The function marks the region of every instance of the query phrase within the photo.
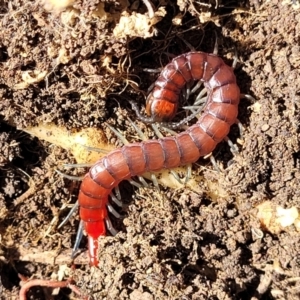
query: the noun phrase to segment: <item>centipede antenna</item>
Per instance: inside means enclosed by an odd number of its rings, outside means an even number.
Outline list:
[[[152,117],[148,117],[144,116],[141,114],[137,105],[137,104],[130,100],[129,103],[131,104],[132,108],[136,114],[139,120],[140,120],[145,123],[151,124],[156,122],[153,116]]]
[[[96,147],[87,146],[82,144],[79,145],[83,147],[87,150],[90,151],[98,152],[99,153],[107,154],[111,151],[103,149]]]
[[[107,125],[112,132],[116,135],[121,142],[125,145],[129,144],[129,142],[121,133],[111,126],[107,124]]]
[[[119,200],[113,193],[112,191],[110,194],[110,196],[111,198],[114,203],[115,203],[120,207],[122,207],[122,201]]]
[[[77,251],[78,251],[80,243],[82,239],[83,234],[83,230],[84,224],[82,220],[81,220],[79,224],[75,241],[74,246],[72,250],[71,258],[73,259],[75,256]]]
[[[224,139],[228,144],[230,148],[230,151],[234,154],[238,153],[239,151],[238,147],[226,136]]]
[[[106,206],[107,206],[109,212],[117,218],[121,218],[121,216],[114,208],[109,202]]]
[[[68,175],[64,173],[63,173],[60,171],[56,169],[55,171],[60,175],[65,178],[76,181],[82,181],[84,177],[85,176],[76,176]]]
[[[130,118],[128,118],[132,126],[138,134],[140,139],[143,141],[147,141],[149,139],[141,130]]]
[[[157,188],[158,191],[160,191],[159,185],[158,182],[156,175],[152,173],[151,176],[151,180],[156,188]]]
[[[63,164],[63,167],[66,168],[89,168],[93,166],[95,164],[89,163],[84,163],[80,164]]]
[[[142,184],[144,187],[149,187],[149,185],[148,184],[142,176],[137,176],[139,180]]]
[[[143,186],[141,184],[132,179],[128,179],[128,182],[132,185],[138,188],[141,188]]]
[[[117,231],[113,226],[110,219],[107,217],[106,216],[105,221],[107,229],[112,235],[113,236],[114,236],[118,233]]]
[[[116,186],[114,189],[116,196],[120,201],[121,199],[121,195],[119,187],[120,186]]]
[[[79,207],[79,203],[77,200],[76,202],[70,210],[68,214],[60,224],[59,224],[57,228],[59,229],[67,223],[71,217],[75,212],[78,208]]]
[[[190,179],[192,174],[192,164],[188,164],[187,166],[185,179],[184,183],[186,184]]]

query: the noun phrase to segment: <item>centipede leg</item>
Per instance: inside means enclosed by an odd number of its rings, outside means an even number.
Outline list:
[[[81,146],[87,150],[87,151],[91,151],[105,154],[107,154],[110,152],[107,150],[96,147],[93,147],[79,144],[81,145],[79,146]]]
[[[117,198],[120,200],[121,200],[121,195],[120,191],[119,186],[116,186],[114,190]]]
[[[70,210],[68,214],[60,224],[59,224],[57,228],[59,229],[60,228],[66,224],[67,222],[75,212],[76,211],[78,210],[79,204],[77,200],[76,202]]]
[[[132,185],[138,188],[142,187],[144,185],[142,184],[141,184],[132,179],[129,179],[128,182]]]
[[[190,179],[192,175],[192,166],[193,165],[189,164],[188,163],[186,171],[185,182],[184,181],[185,185]]]
[[[199,80],[196,85],[192,88],[191,93],[192,94],[193,94],[201,88],[203,84],[203,81]],[[199,94],[199,95],[203,95],[202,96],[206,93],[207,93],[207,92],[206,88],[203,88]]]
[[[134,128],[138,133],[141,139],[144,140],[148,139],[136,125],[130,120],[131,123]],[[155,174],[151,174],[151,180],[156,188],[159,190],[159,185],[156,177]],[[139,181],[143,184],[143,186],[147,187],[148,185],[145,180],[144,180],[142,176],[138,176]],[[140,187],[140,185],[139,184],[135,182],[134,184],[132,183],[134,185],[138,187]],[[129,180],[130,184],[132,180]],[[153,124],[152,125],[153,127]]]
[[[145,141],[149,140],[149,137],[147,137],[135,123],[129,118],[129,120],[132,126],[138,134],[139,138],[143,141]],[[142,185],[142,186],[146,187],[150,186],[148,184],[142,176],[137,176]],[[133,185],[139,188],[141,187],[141,185],[132,179],[128,181]]]
[[[155,133],[158,138],[162,138],[164,137],[163,134],[159,131],[158,127],[154,124],[151,125]],[[183,184],[183,183],[180,178],[178,174],[174,170],[170,170],[170,172],[177,181],[181,184]],[[176,132],[168,128],[164,128],[165,130],[174,135],[176,134]]]
[[[185,177],[185,181],[183,182],[179,176],[178,173],[173,170],[170,170],[170,172],[173,176],[179,183],[184,185],[190,179],[191,175],[191,165],[187,165],[186,173]],[[162,138],[164,137],[162,133],[159,131],[158,127],[154,124],[151,125],[154,131],[158,138]],[[164,130],[168,132],[173,135],[176,135],[177,133],[171,129],[167,127],[164,127]]]
[[[160,191],[160,189],[156,175],[152,173],[151,176],[151,180],[158,191]]]
[[[119,132],[114,128],[112,126],[108,125],[108,126],[113,133],[119,138],[124,145],[130,144],[129,143],[129,141]],[[147,138],[144,133],[129,119],[129,120],[131,124],[137,132],[139,136],[142,140],[148,140],[148,136]],[[131,184],[137,187],[140,187],[139,183],[138,183],[132,179],[128,180]],[[121,197],[118,186],[115,189],[117,194],[117,198],[120,199],[121,199]],[[143,181],[140,176],[138,177],[143,186],[148,186],[144,179]]]
[[[196,85],[195,84],[193,88],[193,82],[189,82],[186,84],[186,88],[184,89],[182,93],[183,93],[183,98],[185,101],[184,100],[183,105],[184,107],[184,103],[189,99],[190,95],[194,94],[198,89],[200,89],[203,84],[203,81],[199,80]]]
[[[56,169],[55,172],[62,176],[62,177],[66,178],[70,180],[79,181],[83,181],[81,180],[85,177],[83,176],[74,176],[63,173],[60,171]]]
[[[201,91],[198,95],[194,104],[196,106],[200,104],[203,105],[205,102],[206,104],[207,98],[207,96],[203,97],[207,91],[205,90],[201,90],[205,92],[201,93]]]
[[[158,138],[163,138],[164,136],[163,135],[159,130],[156,124],[151,124],[151,126],[155,134]]]
[[[219,173],[221,172],[221,171],[218,166],[214,156],[211,154],[209,157],[210,160],[215,170]]]
[[[131,125],[135,130],[138,134],[139,138],[143,141],[145,141],[149,140],[149,137],[147,137],[135,123],[129,118],[129,123],[130,121]]]
[[[186,88],[184,89],[182,93],[183,93],[183,98],[186,102],[189,99],[190,95],[194,92],[195,86],[193,88],[193,84],[192,82],[189,82],[186,84]],[[196,83],[197,88],[200,88],[202,85],[202,81],[198,81],[197,85]]]
[[[184,184],[178,174],[178,173],[173,170],[170,170],[170,172],[175,179],[181,184]]]
[[[218,37],[216,31],[214,31],[215,35],[215,39],[216,37],[214,47],[213,54],[217,55],[218,53],[218,47],[219,49],[218,41]]]
[[[193,113],[180,121],[176,123],[161,123],[162,126],[167,128],[171,128],[173,129],[178,128],[187,123],[198,115],[203,109],[207,100],[207,96],[203,97],[203,96],[207,94],[207,89],[203,88],[199,93],[196,98],[194,104],[191,106],[185,106],[182,108],[190,110]],[[196,92],[202,85],[202,81],[198,81],[198,82],[194,87],[188,94],[192,94]]]
[[[113,133],[119,138],[124,145],[129,144],[129,141],[119,132],[114,128],[112,126],[108,125],[108,126]],[[148,138],[136,125],[136,124],[129,119],[129,120],[131,124],[138,134],[142,141],[143,140],[148,140]],[[141,188],[140,184],[132,179],[128,180],[131,184],[139,188],[140,186]],[[144,179],[143,180],[141,176],[138,176],[139,180],[142,184],[144,186],[148,186],[148,185]],[[121,197],[120,192],[118,187],[115,188],[117,195],[117,197],[120,201]]]
[[[109,202],[107,205],[107,207],[109,212],[117,218],[121,218],[121,216]]]
[[[149,185],[148,184],[142,176],[138,176],[139,181],[141,182],[144,187],[149,187]]]
[[[142,0],[147,8],[148,9],[149,17],[150,19],[154,17],[154,11],[152,5],[152,3],[148,0]]]
[[[91,163],[82,163],[80,164],[63,164],[63,167],[66,168],[89,168],[94,165]],[[96,149],[100,150],[101,149],[95,148]]]
[[[254,97],[249,94],[240,94],[240,98],[243,99],[251,100],[253,103],[257,100]],[[238,126],[241,138],[243,137],[244,128],[241,122],[240,122],[237,118],[236,123]]]
[[[83,234],[83,230],[84,224],[82,220],[81,220],[79,224],[77,232],[75,241],[74,246],[72,250],[71,258],[74,259],[79,248],[80,243],[82,239]]]
[[[196,105],[192,106],[184,107],[184,109],[189,110],[193,113],[192,114],[181,121],[182,122],[186,123],[190,120],[189,119],[197,117],[201,111],[202,111],[204,107],[206,102],[206,98],[204,98],[200,99],[200,100],[204,99],[203,100],[202,104],[200,103],[198,103],[202,105],[195,106]]]
[[[110,194],[110,196],[111,198],[114,203],[120,207],[122,207],[122,201],[119,201],[121,200],[117,198],[113,193],[112,191]]]
[[[118,232],[113,226],[110,219],[107,217],[106,216],[105,221],[106,227],[108,231],[113,235],[111,236],[115,236]]]
[[[224,138],[224,139],[228,144],[230,148],[230,151],[234,154],[238,153],[239,151],[237,145],[236,145],[227,137]]]
[[[243,138],[244,128],[241,122],[240,122],[237,118],[236,123],[238,127],[241,139]]]
[[[181,36],[177,35],[177,37],[181,39],[191,51],[196,51],[196,49],[188,42],[183,38]]]
[[[254,97],[248,94],[240,94],[240,98],[243,99],[244,98],[252,101],[255,102],[256,100]]]
[[[163,68],[154,68],[156,69],[148,68],[144,68],[142,69],[144,72],[153,73],[159,73],[161,72]],[[148,93],[152,90],[155,84],[154,82],[149,86],[148,91]]]
[[[146,117],[141,114],[139,109],[137,105],[137,104],[132,101],[129,101],[130,105],[131,103],[132,108],[136,114],[136,115],[141,122],[142,120],[142,122],[150,124],[155,123],[155,120],[153,116],[151,117]]]
[[[170,128],[166,127],[162,127],[165,132],[166,130],[166,132],[172,134],[170,135],[175,135],[178,133]],[[159,133],[159,130],[158,131]]]
[[[192,113],[192,114],[187,117],[176,123],[161,123],[162,126],[168,128],[175,129],[180,127],[194,118],[202,111],[204,105],[203,105],[199,107],[198,108],[198,109]]]
[[[125,137],[124,135],[123,135],[113,127],[107,124],[108,128],[116,135],[121,142],[125,145],[129,144],[129,142]]]
[[[235,52],[234,57],[234,59],[232,63],[232,68],[235,69],[237,65],[238,59],[238,55],[236,47],[234,47]]]
[[[207,93],[207,89],[205,88],[203,88],[198,94],[193,105],[191,106],[182,107],[185,109],[190,109],[194,117],[196,115],[202,110],[207,100],[207,96],[205,96]],[[191,92],[191,94],[195,93],[202,85],[202,83],[200,80],[196,85]]]
[[[141,184],[140,184],[137,182],[133,180],[129,180],[130,183],[135,186],[139,188],[142,187],[149,187],[148,183],[145,180],[142,176],[137,176],[138,179]]]

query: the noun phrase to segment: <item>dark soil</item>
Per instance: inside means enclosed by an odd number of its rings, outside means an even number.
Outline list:
[[[294,225],[274,232],[263,227],[257,217],[256,205],[269,200],[277,207],[300,209],[300,151],[299,147],[300,55],[300,1],[279,0],[261,1],[152,1],[155,13],[164,6],[166,13],[159,22],[139,36],[117,36],[112,33],[120,20],[120,13],[147,15],[148,11],[143,2],[105,0],[78,0],[65,11],[55,8],[59,0],[43,3],[21,0],[1,1],[0,42],[0,292],[0,299],[17,299],[21,284],[18,274],[31,278],[62,280],[72,279],[81,292],[98,299],[300,299],[300,233]],[[69,151],[24,132],[31,126],[50,123],[70,130],[100,127],[114,147],[121,143],[109,132],[107,123],[119,129],[127,136],[136,136],[134,129],[130,128],[128,118],[136,119],[128,100],[134,100],[142,108],[149,87],[155,80],[158,74],[146,72],[145,68],[157,69],[164,66],[174,56],[190,51],[188,44],[200,51],[213,52],[216,36],[218,40],[218,53],[230,65],[237,52],[238,64],[235,72],[241,92],[254,97],[241,100],[238,117],[245,129],[242,138],[234,125],[229,137],[235,142],[240,138],[239,153],[233,155],[226,143],[220,143],[214,154],[221,172],[215,171],[213,166],[203,159],[193,166],[193,176],[203,176],[197,192],[188,188],[174,189],[163,186],[138,189],[125,182],[120,185],[124,207],[118,210],[125,218],[120,220],[111,217],[114,225],[119,232],[116,237],[101,237],[100,264],[98,269],[88,266],[86,239],[80,244],[84,252],[77,258],[73,269],[70,256],[79,220],[77,214],[62,228],[56,228],[68,213],[67,205],[76,202],[79,183],[65,178],[55,172],[65,163],[76,162]],[[27,292],[27,299],[79,299],[78,295],[66,288],[51,296],[53,290],[36,287]],[[72,175],[82,175],[82,169],[64,171]],[[175,17],[181,21],[177,26],[172,21]]]

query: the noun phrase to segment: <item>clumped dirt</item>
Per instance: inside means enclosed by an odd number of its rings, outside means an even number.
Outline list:
[[[276,207],[300,209],[299,192],[300,166],[299,133],[300,69],[300,1],[279,0],[261,1],[152,1],[155,14],[154,21],[140,31],[130,28],[125,31],[122,17],[137,18],[141,23],[149,13],[143,1],[69,1],[70,7],[62,9],[59,1],[37,2],[16,0],[1,1],[0,42],[0,235],[0,299],[17,299],[21,283],[18,273],[29,278],[64,280],[72,278],[83,293],[98,299],[300,299],[300,236],[298,223],[273,231],[257,217],[257,205],[269,200]],[[58,229],[58,225],[68,213],[68,205],[76,201],[79,184],[56,173],[64,163],[76,162],[68,151],[30,135],[24,131],[29,126],[49,123],[71,130],[91,127],[102,129],[115,147],[121,143],[108,130],[107,123],[119,129],[133,141],[136,134],[129,125],[128,118],[136,119],[128,100],[133,100],[142,107],[149,87],[158,75],[144,70],[163,67],[173,57],[190,50],[188,44],[200,51],[212,52],[217,35],[219,54],[230,64],[237,52],[238,63],[236,70],[237,80],[242,92],[254,96],[241,100],[239,118],[245,129],[241,138],[235,125],[229,136],[235,142],[240,138],[239,151],[235,156],[224,142],[214,152],[220,172],[203,159],[193,166],[193,176],[202,175],[198,192],[187,189],[171,189],[164,186],[138,189],[125,182],[120,187],[124,206],[119,211],[125,219],[111,219],[119,232],[115,237],[101,237],[100,262],[98,269],[89,267],[86,252],[78,256],[73,269],[70,256],[78,224],[78,216],[73,216],[66,225]],[[70,289],[62,289],[52,296],[52,291],[36,287],[27,292],[27,299],[79,299]],[[70,175],[80,176],[83,169],[67,170]],[[86,238],[80,246],[86,250]]]

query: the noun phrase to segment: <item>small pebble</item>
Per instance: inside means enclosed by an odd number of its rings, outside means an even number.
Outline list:
[[[267,124],[263,124],[265,125],[262,125],[261,129],[264,133],[266,131],[271,127]]]

